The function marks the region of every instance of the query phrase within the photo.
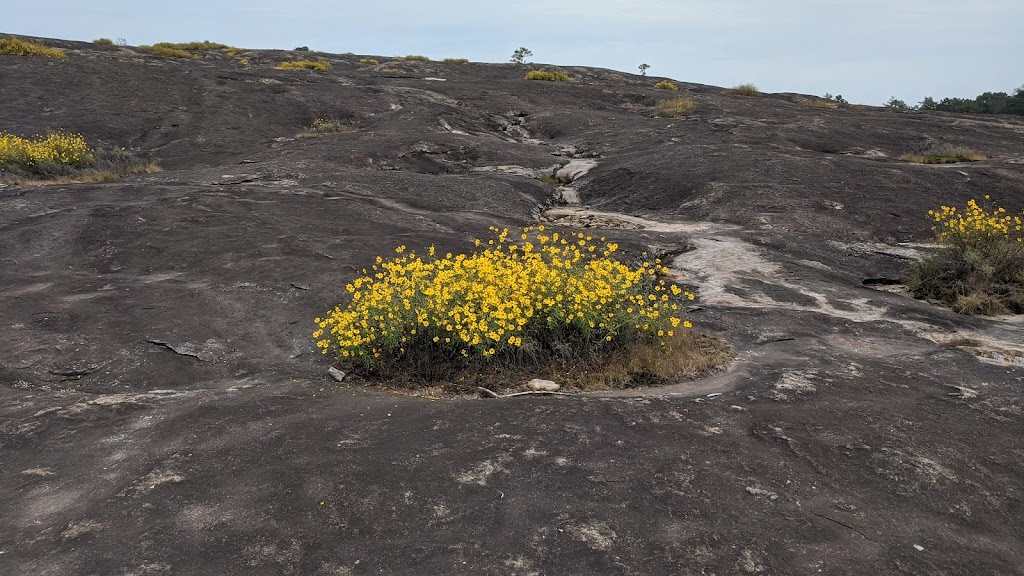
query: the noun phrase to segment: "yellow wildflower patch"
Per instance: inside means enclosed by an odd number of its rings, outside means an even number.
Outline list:
[[[87,166],[92,162],[93,151],[86,143],[82,135],[58,131],[47,135],[24,138],[0,131],[0,170],[6,166],[32,168],[45,164],[63,164],[78,168]]]
[[[980,206],[976,199],[970,199],[963,210],[945,205],[936,210],[929,210],[928,214],[934,222],[933,227],[937,239],[940,243],[956,247],[970,247],[988,243],[994,240],[1015,240],[1019,243],[1024,241],[1024,215],[1009,215],[1004,208],[994,206],[987,208]],[[985,200],[991,200],[987,194]]]
[[[377,263],[345,287],[350,300],[316,319],[317,327],[313,335],[323,353],[372,367],[380,358],[398,358],[413,346],[430,349],[437,359],[516,357],[526,354],[532,357],[584,355],[606,347],[671,337],[682,321],[678,316],[681,302],[695,298],[692,293],[659,279],[667,270],[656,260],[631,266],[614,259],[618,245],[580,233],[571,234],[549,231],[540,226],[518,230],[512,242],[509,229],[492,228],[493,237],[486,241],[476,240],[477,252],[439,257],[432,246],[424,258],[400,245],[392,259],[377,258]]]

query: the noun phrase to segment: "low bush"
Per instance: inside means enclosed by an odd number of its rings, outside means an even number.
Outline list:
[[[424,56],[420,55],[408,55],[404,57],[404,60],[409,61],[416,61],[427,62],[431,61],[429,57]]]
[[[346,120],[334,118],[317,118],[307,130],[297,135],[300,137],[313,137],[337,133],[345,133],[358,131],[359,125],[351,120]]]
[[[761,94],[760,90],[753,84],[745,83],[723,91],[727,94],[746,96],[757,96]]]
[[[674,98],[676,99],[662,100],[658,101],[655,108],[659,116],[672,117],[681,117],[691,114],[696,108],[697,104],[694,100],[687,98]]]
[[[155,45],[142,45],[137,48],[142,51],[151,53],[158,56],[171,58],[194,59],[201,59],[202,56],[194,54],[185,50]]]
[[[654,89],[659,89],[673,91],[677,91],[679,86],[667,80],[663,80],[658,82],[654,84]]]
[[[298,60],[300,61],[283,62],[274,67],[276,68],[274,69],[281,70],[304,69],[318,71],[328,71],[332,69],[330,62],[322,61]]]
[[[21,40],[14,37],[8,38],[0,38],[0,55],[27,56],[33,56],[53,58],[65,58],[66,56],[63,50],[49,47],[43,44],[34,42]]]
[[[18,183],[30,181],[98,181],[115,179],[133,173],[157,171],[157,167],[136,157],[123,149],[94,149],[88,146],[83,136],[58,130],[47,135],[28,138],[0,132],[0,181]]]
[[[943,164],[980,161],[985,160],[987,157],[979,151],[959,146],[948,144],[944,144],[918,153],[910,153],[904,154],[899,158],[904,161],[927,164]]]
[[[223,49],[229,49],[233,47],[224,44],[207,41],[192,41],[194,42],[176,43],[162,42],[154,45],[154,47],[163,47],[173,49],[192,51],[212,50]]]
[[[317,346],[351,368],[373,375],[405,374],[416,378],[443,379],[461,375],[473,380],[474,369],[552,369],[582,372],[613,362],[629,378],[641,372],[658,379],[679,368],[677,355],[696,343],[683,333],[692,325],[678,316],[681,303],[693,299],[693,294],[659,278],[666,270],[657,260],[628,265],[614,259],[618,245],[580,233],[565,235],[539,227],[522,229],[512,242],[509,229],[492,228],[493,238],[476,242],[477,250],[469,254],[437,256],[432,246],[423,258],[399,246],[393,259],[378,258],[375,265],[345,287],[351,298],[315,321]]]
[[[206,41],[195,41],[193,42],[177,43],[163,42],[152,45],[147,45],[139,46],[138,49],[164,57],[188,59],[202,59],[203,55],[195,53],[200,51],[217,50],[225,50],[232,58],[240,49],[219,43]]]
[[[93,44],[110,46],[114,46],[114,41],[108,38],[102,37],[96,39],[92,41]]]
[[[991,204],[983,206],[972,198],[963,210],[947,206],[929,211],[936,242],[944,247],[939,252],[912,265],[907,282],[908,287],[915,297],[942,303],[963,314],[977,314],[1024,313],[1024,213],[1013,217],[1004,209]],[[989,196],[985,196],[986,205],[990,202]]]
[[[526,80],[535,80],[561,82],[572,82],[573,78],[567,74],[557,71],[532,70],[527,73],[525,77]]]
[[[468,64],[470,61],[466,58],[444,58],[442,62],[453,64]]]

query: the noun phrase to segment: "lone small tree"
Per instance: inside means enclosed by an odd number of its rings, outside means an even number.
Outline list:
[[[518,64],[524,64],[526,58],[533,55],[532,51],[525,47],[520,47],[513,52],[510,62]]]
[[[907,105],[905,101],[898,99],[894,96],[893,96],[885,103],[885,107],[900,110],[908,110],[912,108]]]
[[[651,67],[649,64],[643,63],[638,66],[642,76],[646,76],[646,71]]]

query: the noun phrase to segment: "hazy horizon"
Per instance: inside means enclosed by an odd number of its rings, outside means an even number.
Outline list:
[[[302,0],[285,5],[267,0],[208,2],[181,0],[175,4],[137,5],[111,0],[84,2],[53,0],[45,11],[0,6],[3,33],[87,41],[100,37],[123,38],[132,46],[167,41],[209,40],[252,49],[290,49],[301,45],[324,52],[384,55],[422,54],[432,58],[463,57],[476,61],[505,62],[519,45],[532,49],[535,63],[592,66],[637,73],[640,62],[651,65],[648,75],[721,86],[753,83],[764,91],[843,95],[849,102],[880,105],[892,95],[913,105],[925,97],[970,97],[989,91],[1011,92],[1022,84],[1020,54],[1024,54],[1024,3],[1007,0],[980,0],[969,6],[960,2],[907,0],[896,6],[880,0],[791,0],[785,3],[730,0],[715,2],[597,0],[557,4],[526,0],[513,7],[461,0],[428,4],[398,0],[375,11],[375,5]]]

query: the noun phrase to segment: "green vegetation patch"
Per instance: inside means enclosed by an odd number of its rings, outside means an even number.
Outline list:
[[[654,88],[663,90],[676,91],[678,90],[678,86],[672,82],[665,80],[658,82],[654,84]]]
[[[429,62],[431,61],[429,57],[424,56],[420,55],[408,55],[403,58],[407,61],[412,61]]]
[[[108,38],[102,37],[96,39],[91,42],[94,44],[99,45],[112,46],[116,43],[112,40]]]
[[[533,70],[524,75],[526,80],[536,80],[558,82],[572,82],[573,78],[567,74],[557,71]]]
[[[971,199],[963,209],[947,206],[929,211],[936,242],[944,247],[939,252],[912,265],[907,282],[908,288],[915,297],[948,305],[957,313],[990,315],[1007,313],[1024,314],[1024,213],[1012,216],[1006,210],[991,203],[990,197],[986,195],[983,204]]]
[[[0,55],[25,56],[32,56],[62,59],[66,57],[65,52],[61,49],[49,47],[40,43],[22,40],[14,37],[0,38]]]

